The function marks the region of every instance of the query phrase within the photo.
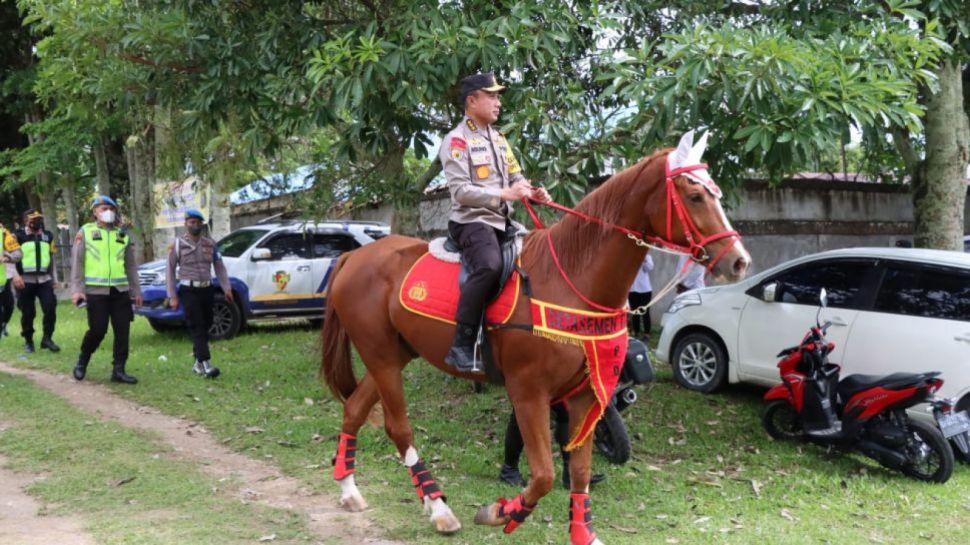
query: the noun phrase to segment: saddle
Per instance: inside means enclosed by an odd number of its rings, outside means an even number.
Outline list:
[[[405,277],[400,290],[400,300],[405,309],[417,314],[454,325],[461,286],[467,279],[469,272],[466,266],[461,262],[457,244],[443,237],[429,242],[429,253],[419,258]],[[488,299],[482,323],[483,327],[506,324],[510,319],[524,285],[528,294],[527,278],[518,268],[516,262],[518,251],[518,241],[514,238],[502,243],[503,267],[498,288]],[[504,380],[489,352],[489,343],[484,342],[484,335],[480,335],[481,358],[490,383],[503,384]]]

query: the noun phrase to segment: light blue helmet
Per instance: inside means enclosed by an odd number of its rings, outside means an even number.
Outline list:
[[[117,210],[118,206],[116,202],[110,197],[106,195],[99,195],[94,198],[90,207],[92,210],[98,206],[103,205],[109,205]]]
[[[187,208],[184,213],[185,217],[185,220],[193,219],[197,219],[204,223],[205,219],[201,211],[195,208]]]

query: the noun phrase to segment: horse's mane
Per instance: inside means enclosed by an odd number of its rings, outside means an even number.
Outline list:
[[[670,149],[661,149],[631,166],[615,174],[587,196],[576,206],[576,210],[609,223],[617,223],[623,207],[629,200],[634,185],[643,173],[654,161],[669,154]],[[556,231],[556,250],[564,267],[570,270],[578,270],[593,260],[599,248],[590,241],[608,233],[611,229],[568,214],[548,229]],[[546,255],[548,251],[544,230],[534,230],[525,240],[523,252],[535,256]],[[534,264],[542,263],[551,266],[551,259],[538,259]]]

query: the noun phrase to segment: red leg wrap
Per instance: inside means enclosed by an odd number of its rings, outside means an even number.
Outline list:
[[[334,467],[333,476],[335,480],[341,480],[354,473],[355,465],[356,437],[342,432],[339,437],[337,453],[332,463]]]
[[[525,520],[532,512],[536,504],[530,506],[526,504],[523,494],[520,494],[511,500],[506,500],[504,497],[497,500],[500,505],[498,514],[501,518],[507,516],[511,518],[503,530],[504,533],[509,534],[522,524]]]
[[[570,508],[569,512],[570,528],[570,545],[590,545],[596,538],[596,534],[592,529],[591,522],[592,518],[590,508],[590,499],[588,494],[584,493],[570,493]]]
[[[419,499],[426,497],[433,499],[441,498],[445,499],[443,493],[425,466],[422,460],[420,460],[412,466],[408,468],[409,473],[416,490]]]

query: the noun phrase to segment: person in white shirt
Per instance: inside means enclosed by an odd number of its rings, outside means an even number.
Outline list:
[[[677,285],[676,290],[678,294],[691,290],[705,287],[705,278],[706,270],[704,266],[692,260],[691,259],[687,265],[687,274]],[[676,274],[680,274],[689,259],[688,255],[683,255],[679,258],[676,270]]]
[[[652,287],[649,274],[654,268],[654,263],[648,251],[644,260],[641,264],[628,297],[629,306],[632,310],[649,303],[652,298]],[[639,315],[630,314],[628,318],[628,329],[631,336],[644,340],[648,339],[651,331],[651,320],[649,312]]]

